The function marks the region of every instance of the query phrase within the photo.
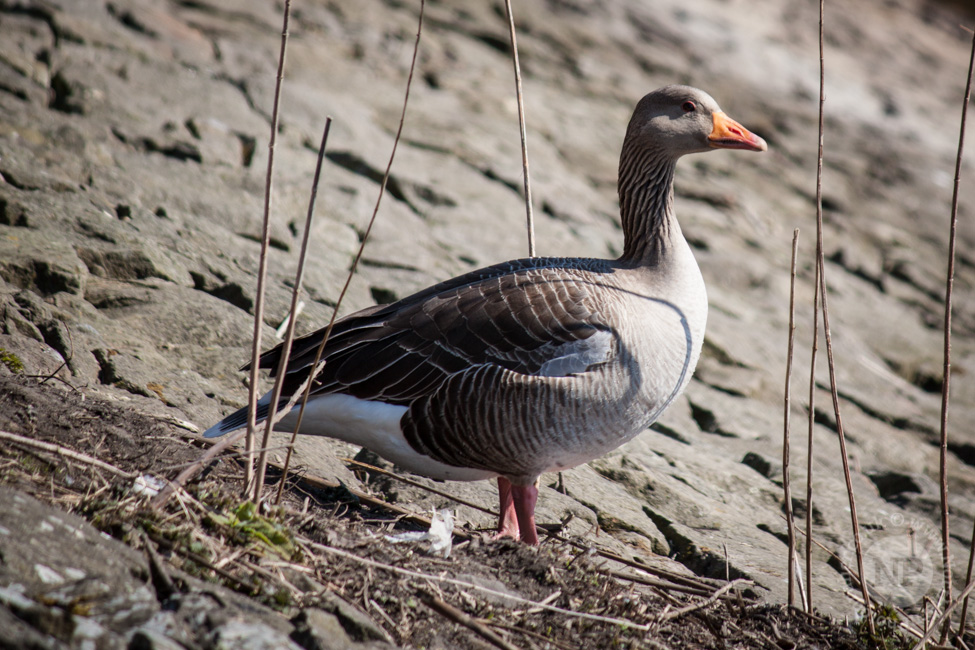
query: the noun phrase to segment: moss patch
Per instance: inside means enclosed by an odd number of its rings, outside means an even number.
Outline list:
[[[0,362],[8,368],[13,374],[21,374],[26,370],[23,363],[18,356],[10,352],[3,348],[0,348]]]

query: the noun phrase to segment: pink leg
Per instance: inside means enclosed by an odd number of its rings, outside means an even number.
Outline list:
[[[512,485],[510,489],[519,528],[521,532],[521,541],[531,545],[538,545],[539,541],[536,530],[534,512],[539,490],[536,484],[525,486]]]
[[[500,507],[500,516],[498,526],[498,531],[494,538],[497,539],[507,537],[519,538],[519,520],[517,516],[515,503],[513,497],[512,491],[513,485],[505,478],[499,476],[497,480],[498,484]]]

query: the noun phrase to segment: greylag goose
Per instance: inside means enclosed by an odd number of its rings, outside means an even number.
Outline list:
[[[618,189],[625,248],[620,259],[536,258],[507,261],[437,284],[394,303],[365,309],[337,321],[324,349],[325,366],[315,380],[299,433],[338,438],[367,448],[408,471],[438,479],[465,481],[497,478],[500,498],[499,534],[538,544],[534,515],[540,474],[570,468],[605,454],[646,429],[682,391],[692,375],[702,347],[708,304],[701,272],[674,216],[673,199],[675,164],[682,155],[720,149],[766,151],[766,142],[728,117],[708,94],[687,86],[670,85],[649,93],[638,103],[627,130],[620,157]],[[310,371],[324,329],[294,341],[279,410]],[[204,436],[217,437],[246,425],[246,409],[240,409],[206,431]],[[261,356],[260,368],[276,369],[282,351],[280,345]],[[294,430],[297,406],[280,422],[279,430]],[[268,417],[270,393],[259,402],[258,422]]]

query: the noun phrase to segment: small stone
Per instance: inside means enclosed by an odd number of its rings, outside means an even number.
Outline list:
[[[237,620],[231,620],[215,629],[212,635],[214,650],[262,650],[273,647],[277,650],[302,650],[302,648],[281,632],[261,623],[254,623]]]
[[[185,650],[185,646],[171,639],[156,631],[144,629],[138,629],[133,634],[128,646],[127,650]]]
[[[354,644],[335,615],[316,608],[308,608],[301,611],[292,621],[295,626],[295,631],[290,635],[293,640],[307,650],[344,650],[354,648]]]
[[[324,594],[324,601],[320,606],[321,610],[335,616],[350,638],[356,641],[364,641],[377,640],[392,643],[392,641],[385,631],[366,614],[356,607],[334,594]]]

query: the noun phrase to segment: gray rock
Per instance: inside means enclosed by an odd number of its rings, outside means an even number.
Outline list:
[[[28,648],[32,650],[58,650],[70,647],[55,636],[42,631],[43,621],[29,617],[25,620],[19,614],[26,610],[14,611],[5,601],[0,600],[5,606],[0,608],[0,647],[9,648]]]
[[[128,650],[183,650],[185,646],[163,635],[153,631],[141,628],[134,631],[129,642]]]
[[[212,637],[212,647],[216,650],[260,650],[268,648],[273,648],[277,650],[298,650],[302,647],[291,640],[285,635],[278,631],[263,624],[249,621],[231,620],[221,625],[214,630]]]
[[[387,643],[393,643],[387,633],[368,616],[358,608],[334,594],[326,593],[323,597],[323,602],[319,604],[318,608],[323,613],[331,615],[338,621],[350,639],[357,641],[381,641]],[[305,622],[310,625],[321,622],[321,618],[316,614],[310,623],[306,615]]]
[[[0,485],[0,621],[0,643],[3,647],[32,648],[90,647],[169,650],[176,648],[233,648],[300,647],[288,638],[296,629],[285,617],[221,586],[179,575],[180,583],[190,586],[187,592],[173,594],[161,603],[148,583],[148,571],[144,557],[126,545],[98,531],[79,517],[65,513],[24,494]]]
[[[0,510],[0,552],[4,559],[0,572],[1,601],[20,619],[28,622],[41,633],[67,643],[82,645],[88,640],[102,647],[122,647],[119,635],[132,626],[147,621],[158,606],[153,595],[142,582],[145,572],[142,559],[135,551],[95,530],[80,518],[60,512],[32,498],[4,487],[0,489],[0,498],[5,505]]]

